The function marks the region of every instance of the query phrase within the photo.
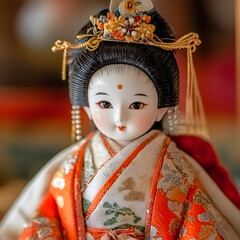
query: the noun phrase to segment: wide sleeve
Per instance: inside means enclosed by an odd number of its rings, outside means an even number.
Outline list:
[[[158,182],[152,210],[150,208],[150,215],[152,213],[150,231],[150,239],[156,240],[165,239],[171,240],[176,239],[186,240],[193,239],[226,239],[237,240],[239,237],[234,229],[216,207],[211,198],[207,194],[204,186],[198,179],[199,173],[196,172],[195,168],[191,165],[182,151],[178,149],[174,143],[171,143],[166,152],[163,160]],[[218,201],[222,201],[222,199],[218,199]]]
[[[226,234],[224,233],[224,229],[222,229],[222,224],[218,223],[223,220],[219,219],[216,219],[217,211],[213,209],[213,205],[210,208],[211,202],[207,196],[201,188],[201,186],[195,181],[193,185],[189,189],[187,197],[183,214],[182,222],[180,226],[179,237],[180,240],[197,239],[201,240],[206,239],[238,239],[236,238],[227,238]]]
[[[42,240],[53,239],[60,240],[64,239],[63,236],[59,219],[57,204],[56,204],[55,200],[50,192],[48,192],[41,203],[38,210],[37,216],[33,219],[24,225],[18,239],[20,240],[35,239],[44,239]]]
[[[196,162],[198,162],[211,178],[218,186],[225,195],[234,203],[239,210],[240,208],[240,195],[235,183],[231,178],[225,167],[222,164],[212,145],[207,141],[201,138],[196,136],[184,135],[178,136],[171,136],[172,140],[176,143],[178,147],[190,156],[195,159]]]
[[[72,154],[78,148],[79,142],[69,147],[62,151],[50,160],[35,176],[27,185],[3,218],[0,223],[0,236],[4,236],[4,240],[10,240],[17,239],[18,234],[25,222],[30,220],[35,214],[43,198],[48,190],[52,177],[59,167],[65,160],[68,156]]]
[[[75,192],[79,189],[75,186],[75,182],[78,183],[79,179],[76,173],[76,164],[78,160],[79,156],[78,154],[79,150],[77,150],[64,161],[59,168],[52,177],[52,179],[49,185],[48,191],[42,201],[39,205],[36,213],[34,218],[24,225],[23,229],[20,234],[19,240],[37,239],[46,240],[53,238],[59,240],[64,239],[62,235],[66,235],[66,231],[68,230],[68,235],[75,234],[76,229],[75,208]]]

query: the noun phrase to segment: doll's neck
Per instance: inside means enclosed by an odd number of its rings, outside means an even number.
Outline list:
[[[121,149],[125,147],[130,144],[130,143],[134,141],[135,140],[127,141],[120,141],[112,139],[111,139],[111,140],[120,147],[118,148],[122,148]]]

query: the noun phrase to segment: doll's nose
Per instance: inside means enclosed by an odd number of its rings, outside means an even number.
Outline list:
[[[124,109],[124,107],[119,107],[115,113],[115,121],[119,123],[120,122],[125,122],[126,118],[126,113]]]

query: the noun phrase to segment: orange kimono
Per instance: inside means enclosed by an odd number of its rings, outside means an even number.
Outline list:
[[[122,149],[116,143],[97,132],[90,135],[81,143],[76,151],[64,161],[53,177],[48,192],[39,207],[37,216],[23,227],[19,239],[43,239],[47,240],[54,239],[68,239],[73,240],[88,239],[99,239],[103,240],[118,239],[149,239],[153,240],[188,239],[239,239],[238,233],[225,218],[206,193],[201,181],[197,178],[199,170],[193,163],[193,159],[177,148],[175,144],[163,133],[157,130],[152,130]],[[102,163],[100,167],[95,167],[98,162]]]

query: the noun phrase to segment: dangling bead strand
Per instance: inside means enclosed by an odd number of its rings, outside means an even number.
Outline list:
[[[81,140],[82,137],[81,132],[81,114],[80,107],[78,106],[74,106],[73,104],[71,113],[72,121],[72,139],[73,141],[77,141]]]
[[[162,125],[163,129],[163,131],[167,134],[171,134],[173,135],[177,133],[179,129],[179,111],[178,106],[176,106],[168,109],[163,119]]]

